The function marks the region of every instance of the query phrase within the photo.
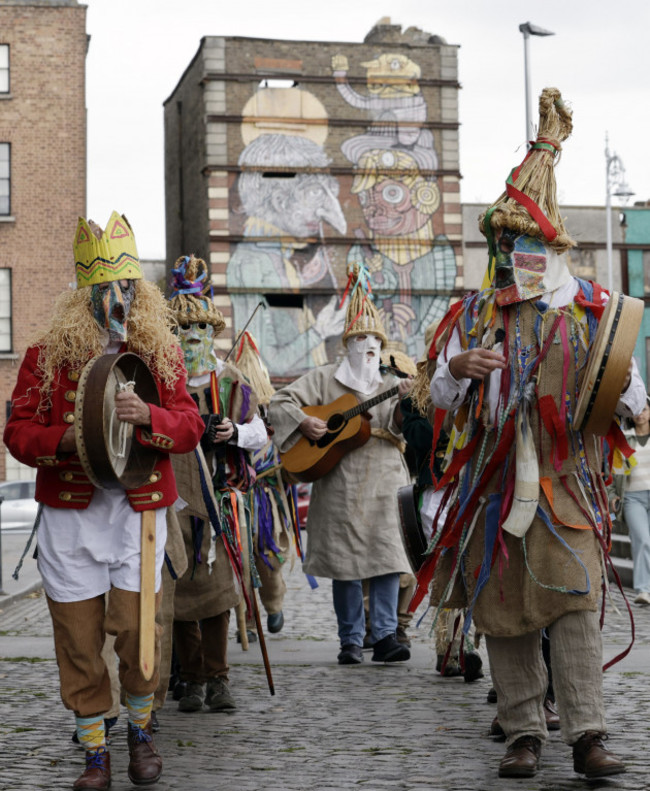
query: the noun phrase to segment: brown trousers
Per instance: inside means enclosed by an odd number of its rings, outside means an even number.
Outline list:
[[[173,648],[174,597],[176,582],[172,577],[165,563],[162,572],[162,602],[155,619],[162,629],[161,646],[161,659],[159,671],[159,683],[154,696],[153,711],[157,711],[162,708],[165,702],[169,686]]]
[[[177,659],[180,665],[180,674],[183,681],[195,683],[204,683],[212,678],[219,677],[228,680],[229,667],[227,661],[228,634],[230,617],[230,609],[214,617],[203,619],[200,623],[196,621],[174,621],[174,646]]]
[[[75,716],[88,717],[103,715],[111,709],[113,702],[109,673],[102,654],[107,634],[115,636],[114,649],[119,658],[119,680],[124,692],[136,696],[143,696],[154,692],[159,682],[160,648],[161,628],[156,624],[155,639],[155,660],[153,677],[147,681],[142,676],[139,666],[139,593],[112,588],[108,596],[108,604],[104,595],[77,602],[58,602],[46,598],[52,619],[55,648],[60,677],[61,697],[65,707],[75,712]],[[161,595],[160,591],[156,598],[156,608],[160,606]]]

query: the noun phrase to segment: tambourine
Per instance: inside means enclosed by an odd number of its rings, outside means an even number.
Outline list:
[[[604,436],[609,430],[625,381],[643,316],[644,301],[614,291],[604,309],[590,353],[575,412],[574,427],[581,432]]]
[[[83,469],[92,483],[98,488],[107,489],[121,488],[132,489],[140,487],[149,480],[160,454],[157,450],[142,445],[134,439],[134,426],[118,419],[115,410],[115,398],[118,392],[132,389],[143,401],[159,406],[160,400],[154,376],[143,360],[134,353],[127,352],[119,354],[106,354],[92,359],[84,368],[80,377],[75,403],[74,424],[77,450]]]
[[[405,551],[414,574],[418,572],[423,563],[428,544],[420,521],[418,517],[417,488],[413,483],[399,488],[397,492],[401,535]]]

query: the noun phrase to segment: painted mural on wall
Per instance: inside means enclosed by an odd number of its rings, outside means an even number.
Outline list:
[[[347,263],[362,262],[371,272],[376,302],[391,340],[399,342],[414,359],[422,354],[426,327],[445,313],[449,303],[449,297],[429,293],[453,290],[456,274],[455,254],[445,235],[434,234],[432,217],[442,203],[435,173],[439,165],[432,132],[421,126],[427,115],[427,106],[419,88],[420,67],[405,55],[398,53],[385,53],[372,60],[361,64],[367,71],[367,94],[359,94],[347,82],[348,58],[341,55],[333,56],[332,69],[338,91],[348,104],[369,114],[370,122],[365,133],[350,138],[341,145],[341,151],[359,172],[354,179],[351,192],[357,195],[368,228],[351,229],[360,242],[350,249]]]
[[[272,376],[295,375],[327,362],[327,338],[339,338],[344,328],[345,307],[339,309],[331,252],[323,242],[327,225],[342,234],[346,233],[346,221],[338,199],[339,182],[330,174],[304,170],[326,168],[331,162],[322,145],[327,132],[327,124],[244,124],[242,131],[246,145],[239,158],[243,170],[238,179],[237,190],[246,218],[243,235],[249,239],[238,244],[228,264],[227,281],[234,312],[234,328],[241,329],[261,300],[267,309],[257,312],[250,329],[260,343],[262,355]],[[276,116],[303,118],[311,106],[311,116],[326,118],[325,110],[315,97],[300,89],[282,89],[273,97],[274,88],[257,91],[265,107],[245,108],[243,115],[261,118]],[[289,293],[302,294],[302,305],[277,307],[263,295]],[[237,289],[253,289],[246,292],[237,293]]]
[[[227,271],[227,286],[233,307],[233,329],[242,329],[261,300],[265,305],[249,328],[260,343],[260,350],[272,376],[295,376],[334,359],[345,322],[345,306],[338,307],[348,268],[358,261],[370,270],[375,301],[391,339],[415,359],[423,353],[425,327],[445,313],[450,299],[435,292],[453,290],[456,276],[455,252],[444,235],[434,233],[433,217],[442,202],[435,174],[439,165],[432,132],[424,126],[428,110],[419,85],[420,66],[402,54],[387,53],[362,64],[368,75],[363,94],[352,88],[347,79],[348,59],[338,54],[331,60],[336,89],[347,104],[368,118],[367,130],[342,142],[340,151],[355,169],[351,184],[346,180],[346,201],[358,199],[357,227],[349,228],[339,200],[340,184],[327,170],[333,160],[324,149],[328,133],[328,115],[321,101],[302,87],[277,88],[260,86],[243,108],[241,170],[233,190],[244,218],[243,239],[232,252]],[[324,243],[326,238],[338,234],[359,240],[349,247]]]

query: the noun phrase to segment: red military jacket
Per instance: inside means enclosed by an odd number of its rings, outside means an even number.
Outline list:
[[[53,507],[86,509],[96,489],[85,473],[77,454],[57,454],[57,448],[65,431],[75,420],[74,409],[80,371],[63,368],[56,372],[52,385],[50,404],[45,410],[38,411],[40,376],[37,369],[39,346],[33,346],[28,349],[19,371],[17,383],[12,396],[12,410],[4,432],[4,442],[13,456],[24,464],[37,468],[35,500]],[[172,505],[178,496],[169,453],[190,453],[199,442],[204,430],[204,423],[194,402],[187,392],[185,371],[181,364],[182,374],[171,388],[156,378],[161,406],[149,405],[151,413],[151,428],[137,427],[134,440],[162,452],[148,481],[141,487],[125,492],[135,512]],[[179,348],[179,363],[183,355]]]

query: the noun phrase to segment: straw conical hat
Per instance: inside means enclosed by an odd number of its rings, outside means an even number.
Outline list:
[[[342,337],[343,343],[347,344],[348,339],[354,336],[372,333],[381,339],[383,348],[387,343],[387,336],[377,309],[374,304],[366,278],[361,276],[361,270],[355,266],[353,270],[351,298],[348,304],[346,319],[346,327]]]
[[[198,322],[204,322],[213,325],[215,337],[225,329],[225,321],[222,313],[214,304],[206,292],[210,287],[207,267],[204,260],[191,255],[178,258],[172,270],[170,305],[175,318],[179,323]]]
[[[479,217],[479,230],[489,238],[499,230],[505,228],[540,239],[559,254],[575,246],[575,241],[569,236],[559,211],[554,167],[562,147],[561,143],[568,138],[572,130],[572,113],[563,101],[558,88],[545,88],[542,93],[539,102],[539,122],[537,138],[523,162],[512,171],[506,182],[506,191]]]

